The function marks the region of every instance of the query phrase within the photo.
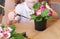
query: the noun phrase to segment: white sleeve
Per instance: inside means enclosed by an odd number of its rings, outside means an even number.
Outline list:
[[[15,8],[15,10],[14,11],[18,14],[22,14],[22,7],[23,9],[22,4],[18,4]]]
[[[15,19],[15,20],[20,21],[21,17],[20,19],[20,16],[16,16]]]
[[[16,14],[22,14],[22,4],[18,4],[15,8],[15,10],[14,10]],[[20,20],[20,16],[16,16],[15,19],[15,20],[19,21],[17,20]]]

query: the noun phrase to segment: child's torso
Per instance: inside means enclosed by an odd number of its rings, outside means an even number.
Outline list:
[[[24,17],[28,17],[26,18],[25,18],[21,16],[20,18],[21,18],[20,22],[31,22],[33,20],[27,19],[28,18],[32,18],[30,16],[33,12],[34,14],[34,10],[29,9],[25,2],[21,4],[22,8],[21,9],[21,15],[26,16]]]

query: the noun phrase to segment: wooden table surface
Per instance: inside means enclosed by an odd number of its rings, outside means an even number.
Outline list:
[[[60,39],[60,20],[59,20],[57,21],[44,31],[40,33],[32,39]]]
[[[17,23],[16,26],[16,32],[20,33],[25,32],[28,34],[26,35],[32,39],[60,39],[60,20],[54,20],[50,21],[51,20],[47,21],[47,29],[44,31],[36,31],[34,28],[34,23]]]

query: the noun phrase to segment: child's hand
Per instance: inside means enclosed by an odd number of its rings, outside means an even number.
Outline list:
[[[9,13],[8,16],[9,22],[8,23],[9,25],[13,24],[17,22],[15,19],[15,18],[17,14],[13,11]]]
[[[8,19],[10,20],[14,20],[17,14],[13,11],[8,14]]]

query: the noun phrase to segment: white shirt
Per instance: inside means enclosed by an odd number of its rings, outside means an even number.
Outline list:
[[[17,5],[15,9],[15,11],[16,13],[24,16],[28,18],[30,18],[30,15],[35,12],[33,11],[35,10],[31,10],[30,7],[29,9],[26,3],[24,2],[22,3]],[[16,15],[15,20],[19,20],[19,18],[20,18],[20,22],[31,22],[31,20],[30,19],[26,19],[26,18],[20,16],[20,17],[17,17]]]
[[[17,5],[14,11],[18,14],[22,15],[28,18],[30,18],[30,14],[34,13],[34,10],[32,10],[29,8],[28,7],[26,3],[24,2],[22,3]],[[17,16],[16,15],[15,20],[19,20],[21,22],[33,22],[33,20],[27,19],[23,17],[19,16]],[[8,15],[10,18],[8,19],[12,19],[14,17],[11,18],[12,15],[13,17],[12,13]],[[47,5],[45,6],[49,9],[52,9]],[[9,15],[10,15],[11,16],[9,16]]]

